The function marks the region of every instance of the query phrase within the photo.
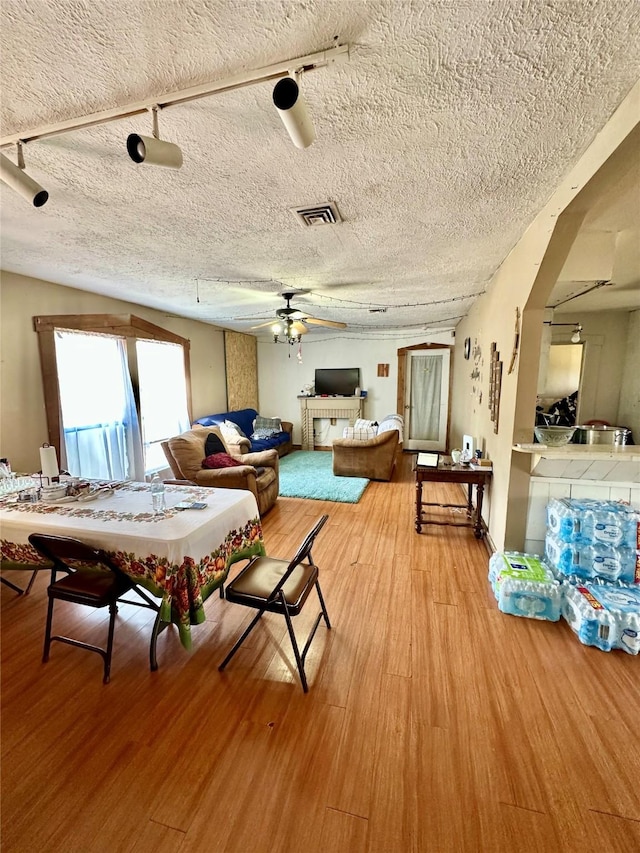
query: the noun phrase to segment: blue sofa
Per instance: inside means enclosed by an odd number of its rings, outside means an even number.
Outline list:
[[[231,438],[227,432],[224,436],[225,441],[237,444],[241,453],[254,452],[272,449],[276,449],[281,457],[292,451],[292,434],[293,426],[291,422],[282,421],[282,431],[275,435],[265,438],[252,438],[254,430],[253,423],[259,413],[254,409],[248,408],[241,410],[221,413],[204,416],[194,421],[194,425],[209,426],[215,425],[219,427],[227,420],[237,425],[243,434],[236,439]]]

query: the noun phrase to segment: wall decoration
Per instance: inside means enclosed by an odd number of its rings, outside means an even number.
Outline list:
[[[482,390],[483,374],[482,370],[484,365],[481,348],[476,338],[473,343],[473,347],[471,349],[471,341],[468,339],[470,346],[470,356],[473,361],[473,368],[470,374],[470,378],[472,382],[472,395],[477,401],[479,405],[482,403]],[[466,348],[466,340],[465,342],[465,350]]]
[[[470,337],[466,337],[464,343],[464,357],[467,361],[470,357],[471,349],[471,341]]]
[[[490,416],[494,426],[494,433],[498,433],[499,408],[501,389],[501,384],[503,363],[501,362],[496,342],[491,343],[491,353],[489,381],[489,402]]]

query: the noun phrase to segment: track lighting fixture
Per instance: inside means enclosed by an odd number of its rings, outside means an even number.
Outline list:
[[[545,321],[544,324],[552,326],[569,326],[573,327],[573,332],[570,339],[572,343],[576,344],[581,342],[582,325],[577,321],[570,323],[555,323],[551,321]]]
[[[273,101],[284,124],[295,146],[299,148],[306,148],[315,140],[315,132],[312,121],[301,93],[297,81],[294,77],[288,76],[278,81],[273,90]]]
[[[0,179],[18,192],[35,206],[40,208],[48,199],[48,193],[24,172],[21,145],[66,133],[144,114],[151,110],[153,114],[153,133],[151,137],[131,133],[127,139],[127,151],[133,161],[178,169],[183,165],[183,155],[178,145],[160,140],[158,130],[158,110],[277,79],[273,94],[274,102],[295,145],[300,148],[306,148],[313,142],[315,135],[312,123],[301,95],[297,81],[303,74],[349,60],[349,45],[340,44],[328,49],[299,57],[291,58],[266,66],[242,72],[229,77],[164,94],[150,101],[140,101],[30,129],[25,129],[0,137],[0,149],[18,143],[18,166],[0,153]]]
[[[0,154],[0,179],[36,207],[42,207],[47,201],[49,196],[48,192],[24,171],[25,166],[21,142],[17,142],[18,164],[14,164],[5,154]]]
[[[158,125],[158,107],[152,107],[153,120],[153,137],[148,137],[135,134],[130,134],[127,139],[127,150],[132,160],[137,163],[146,163],[175,169],[179,169],[183,163],[183,158],[181,150],[177,145],[160,139]]]

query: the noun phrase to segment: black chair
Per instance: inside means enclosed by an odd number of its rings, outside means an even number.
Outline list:
[[[219,666],[219,670],[223,670],[266,611],[282,614],[285,618],[304,692],[308,692],[308,688],[304,665],[306,655],[320,622],[323,617],[327,628],[331,627],[318,579],[318,568],[312,557],[311,550],[318,534],[328,519],[328,515],[323,515],[307,535],[291,562],[264,556],[254,557],[238,575],[225,589],[225,597],[228,601],[259,610],[257,614]],[[301,653],[293,630],[292,617],[299,614],[314,586],[317,592],[321,608]]]
[[[75,539],[41,534],[30,534],[29,541],[36,550],[52,563],[51,582],[48,588],[49,599],[43,655],[43,662],[48,662],[51,642],[55,640],[96,652],[102,657],[104,664],[103,683],[109,683],[117,601],[132,588],[144,601],[138,602],[125,602],[157,610],[154,604],[135,586],[133,581],[117,566],[110,559],[106,553]],[[54,603],[57,599],[96,608],[109,607],[110,617],[106,649],[65,636],[51,635]],[[64,572],[66,576],[58,580],[57,572]]]
[[[25,590],[0,574],[0,582],[15,591],[18,595],[29,594],[39,570],[50,570],[52,566],[48,565],[37,566],[30,564],[26,564],[5,560],[0,560],[0,571],[10,570],[25,571],[31,571],[31,576]]]

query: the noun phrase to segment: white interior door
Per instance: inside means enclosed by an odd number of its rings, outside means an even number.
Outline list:
[[[405,421],[404,448],[412,450],[436,450],[442,452],[446,451],[449,396],[450,349],[411,350],[407,354],[405,392]]]

